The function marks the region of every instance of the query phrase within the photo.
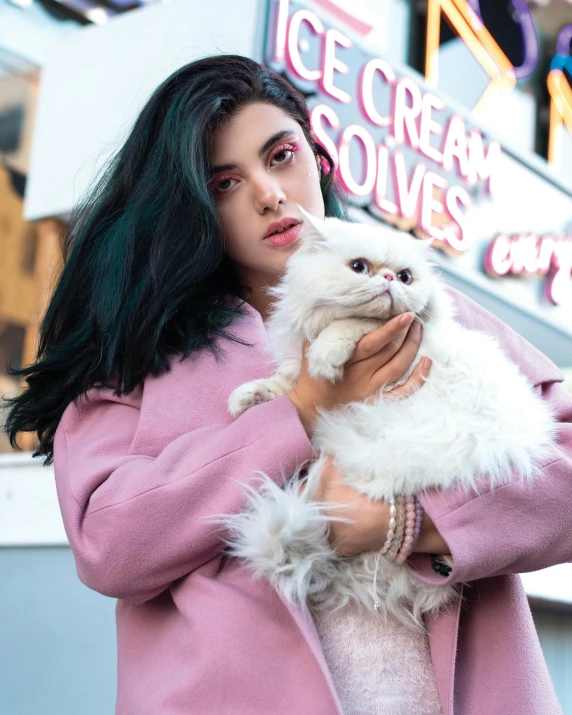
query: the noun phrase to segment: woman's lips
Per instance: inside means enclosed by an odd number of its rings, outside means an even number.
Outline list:
[[[295,225],[294,225],[282,232],[270,235],[263,240],[275,247],[281,247],[289,245],[298,239],[302,226],[301,222]]]

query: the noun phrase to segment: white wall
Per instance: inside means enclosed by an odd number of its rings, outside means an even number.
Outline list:
[[[55,19],[39,2],[34,2],[28,7],[23,9],[3,0],[0,6],[0,47],[10,52],[28,62],[39,67],[43,65],[50,48],[53,44],[63,37],[78,30],[79,23],[72,20]]]
[[[55,486],[55,481],[53,467],[43,467],[41,460],[32,458],[30,453],[0,454],[0,547],[25,546],[62,546],[68,544],[60,513]]]
[[[115,619],[115,601],[85,587],[78,579],[72,553],[68,547],[0,548],[0,611],[3,616],[0,632],[0,714],[5,715],[111,715],[115,709],[117,670]]]
[[[219,53],[237,53],[261,59],[265,23],[266,3],[261,0],[213,0],[209,3],[198,0],[176,0],[128,12],[115,18],[106,25],[86,27],[51,47],[43,69],[29,176],[24,209],[26,219],[31,221],[48,216],[66,216],[87,188],[105,160],[126,135],[135,118],[152,91],[177,68],[201,56]]]

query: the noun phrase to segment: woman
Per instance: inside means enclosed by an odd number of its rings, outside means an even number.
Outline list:
[[[340,213],[332,185],[332,160],[312,139],[303,98],[281,78],[245,57],[225,56],[204,59],[181,68],[155,91],[97,188],[74,217],[66,241],[64,270],[44,320],[37,363],[19,372],[27,376],[28,389],[12,403],[6,427],[14,444],[18,430],[37,430],[46,463],[54,459],[58,497],[80,579],[91,588],[117,599],[118,715],[209,713],[338,714],[343,710],[310,615],[286,603],[266,582],[256,581],[222,554],[224,533],[212,525],[211,517],[243,508],[245,486],[260,469],[280,483],[314,453],[308,438],[316,405],[330,406],[375,394],[383,383],[405,374],[421,341],[406,314],[360,340],[340,385],[312,380],[304,370],[293,393],[252,408],[232,422],[225,403],[236,385],[270,373],[263,321],[270,308],[264,289],[277,281],[297,243],[281,246],[267,235],[300,221],[298,204],[318,216]],[[437,617],[426,619],[428,636],[413,656],[431,668],[425,705],[409,712],[472,715],[497,712],[542,715],[560,713],[517,572],[542,568],[572,558],[567,502],[572,492],[572,400],[559,384],[563,377],[551,362],[498,320],[460,294],[453,292],[461,323],[496,334],[562,421],[557,443],[543,468],[544,480],[530,490],[514,483],[476,495],[430,493],[419,497],[425,510],[422,532],[408,564],[426,582],[466,582],[464,607],[458,602]],[[345,503],[353,523],[334,525],[331,536],[341,554],[382,547],[388,524],[388,505],[368,503],[346,488],[330,462],[322,477],[320,500]],[[430,554],[453,554],[452,573],[434,571]],[[403,397],[422,386],[428,367],[418,370],[401,389]],[[397,691],[411,686],[402,667],[387,686]],[[371,703],[371,712],[384,712],[382,703]]]

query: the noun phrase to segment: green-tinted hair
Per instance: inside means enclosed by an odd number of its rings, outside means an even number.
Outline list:
[[[305,98],[281,76],[246,57],[225,55],[201,59],[177,70],[156,89],[137,119],[123,147],[114,156],[88,196],[74,209],[64,243],[64,267],[40,327],[39,345],[34,364],[19,370],[9,368],[9,374],[26,377],[27,387],[18,396],[6,400],[6,431],[14,448],[18,431],[36,431],[40,444],[33,456],[45,456],[44,464],[52,463],[54,434],[66,407],[93,386],[112,388],[117,395],[130,393],[149,374],[156,376],[169,369],[168,357],[180,352],[183,360],[198,348],[208,348],[218,355],[216,339],[222,336],[237,341],[227,329],[244,311],[239,303],[225,300],[228,295],[245,295],[229,258],[224,254],[224,238],[207,183],[212,132],[242,106],[255,102],[268,102],[278,107],[297,120],[315,153],[321,156],[329,169],[322,171],[321,186],[327,215],[341,216],[343,210],[333,183],[333,158],[312,138]]]

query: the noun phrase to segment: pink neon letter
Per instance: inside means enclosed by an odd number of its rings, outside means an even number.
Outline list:
[[[537,237],[533,234],[521,233],[512,237],[511,254],[511,272],[518,275],[524,271],[535,273],[537,262],[537,245],[536,247]]]
[[[444,235],[442,231],[433,226],[433,212],[440,214],[444,212],[444,206],[439,200],[434,197],[434,189],[437,188],[443,189],[447,187],[447,181],[442,177],[428,170],[425,175],[423,181],[422,197],[421,216],[421,227],[427,234],[443,241]]]
[[[554,272],[547,280],[545,286],[545,295],[556,305],[572,301],[572,283],[571,279],[572,267],[572,238],[565,237],[558,240],[554,250],[553,261],[553,266]]]
[[[458,163],[458,172],[462,177],[467,178],[469,171],[469,163],[467,147],[467,139],[464,119],[462,115],[454,114],[450,118],[445,135],[444,145],[442,149],[443,157],[443,168],[447,171],[453,170],[453,159],[455,158]]]
[[[544,235],[540,240],[537,263],[539,273],[545,275],[549,272],[551,265],[557,241],[555,237],[548,235]]]
[[[387,181],[389,170],[389,159],[387,146],[381,144],[378,148],[377,170],[376,187],[374,200],[377,207],[384,212],[394,215],[398,213],[398,207],[386,198],[387,186]]]
[[[377,110],[374,103],[373,94],[373,78],[377,70],[389,85],[394,85],[396,81],[395,73],[388,63],[378,58],[369,61],[364,67],[362,74],[360,85],[360,97],[362,109],[367,117],[374,125],[381,126],[390,126],[392,121],[391,117],[381,115]]]
[[[471,204],[471,198],[467,191],[463,188],[458,186],[451,186],[447,192],[445,202],[446,210],[453,221],[457,224],[459,231],[459,236],[449,227],[444,228],[443,232],[446,240],[454,250],[465,251],[469,246],[470,242],[466,240],[466,216],[461,210],[460,204],[467,209]]]
[[[485,269],[489,275],[498,276],[505,276],[511,269],[512,264],[511,253],[511,249],[512,243],[510,237],[504,234],[499,234],[492,241],[487,250],[485,257]]]
[[[394,134],[395,138],[399,144],[403,143],[406,138],[406,129],[409,145],[413,148],[418,149],[420,141],[415,119],[420,114],[422,105],[422,96],[419,88],[410,78],[404,77],[397,82],[395,91],[394,108],[393,112],[394,116]],[[411,98],[412,102],[410,106],[406,100],[407,93]]]
[[[332,128],[339,129],[340,125],[339,119],[335,111],[327,105],[319,104],[314,107],[310,114],[310,124],[316,140],[319,143],[329,152],[333,159],[336,166],[339,164],[339,159],[337,147],[333,141],[322,126],[321,120],[322,116]]]
[[[498,171],[498,166],[502,151],[501,146],[497,141],[491,141],[486,152],[485,151],[482,134],[479,130],[473,129],[469,135],[469,149],[468,153],[469,161],[469,171],[467,179],[472,184],[476,183],[477,179],[487,182],[487,189],[489,194],[495,193]]]
[[[279,0],[277,11],[276,34],[275,42],[274,61],[283,61],[285,56],[285,51],[287,31],[289,4],[289,0]]]
[[[404,217],[412,217],[416,212],[420,192],[426,167],[423,163],[418,163],[415,168],[410,186],[408,188],[408,179],[403,152],[399,151],[395,151],[393,155],[396,189],[396,197],[400,215]]]
[[[376,149],[373,139],[367,130],[358,125],[350,125],[342,133],[339,151],[339,170],[342,183],[349,192],[357,196],[366,196],[372,192],[375,183],[377,170],[376,163]],[[365,150],[365,160],[366,168],[365,177],[362,184],[357,183],[351,173],[349,161],[349,145],[353,136],[360,140]]]
[[[298,10],[291,18],[288,33],[288,58],[293,69],[302,79],[313,81],[319,80],[322,74],[320,69],[312,70],[305,67],[300,57],[298,45],[300,27],[303,20],[312,27],[314,34],[321,35],[324,33],[324,27],[317,15],[310,11],[306,10]]]
[[[438,163],[442,163],[443,157],[441,152],[431,146],[430,142],[431,134],[441,135],[443,132],[443,127],[432,119],[432,110],[442,111],[445,107],[445,103],[440,99],[431,93],[424,93],[422,100],[422,104],[420,125],[419,138],[419,149],[429,158]]]
[[[327,30],[323,47],[323,74],[321,80],[321,84],[323,91],[339,101],[348,104],[351,100],[351,96],[347,93],[334,85],[334,72],[337,71],[346,75],[349,71],[349,67],[343,62],[336,57],[336,43],[348,49],[353,46],[353,42],[343,34],[332,28]]]

